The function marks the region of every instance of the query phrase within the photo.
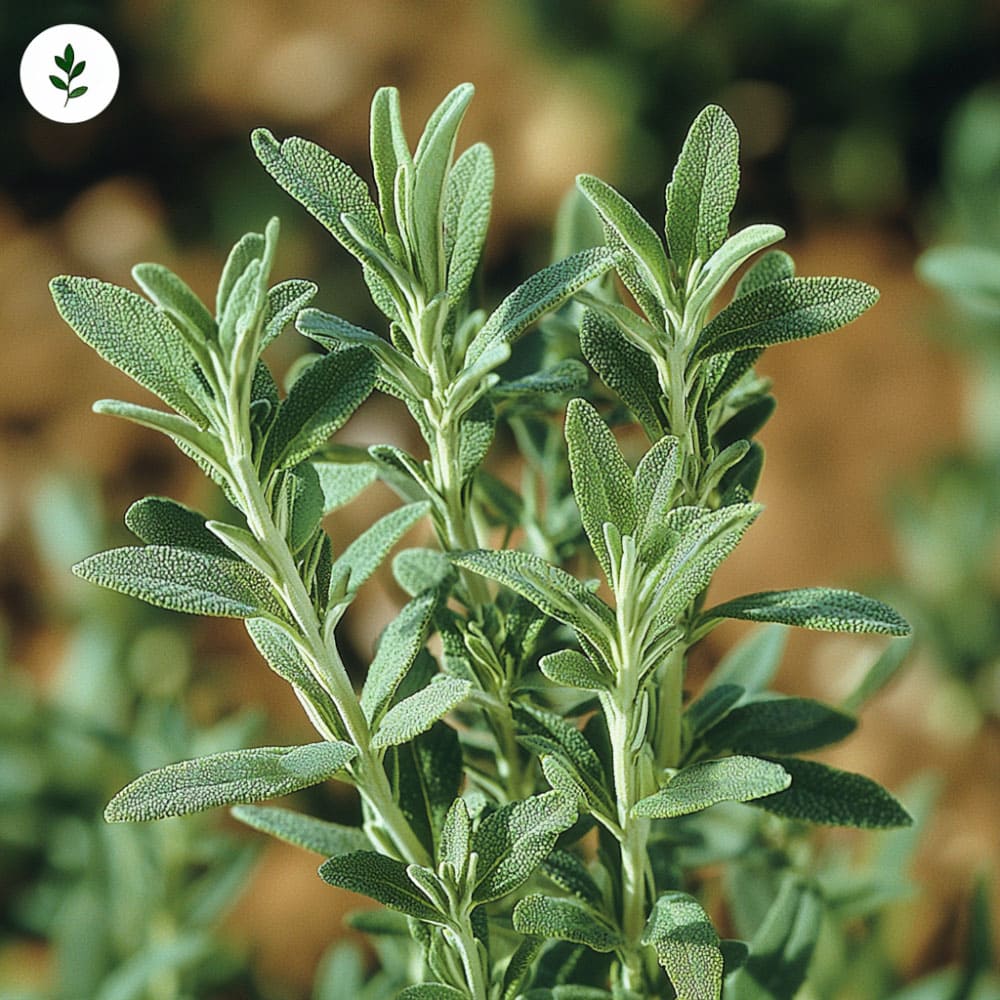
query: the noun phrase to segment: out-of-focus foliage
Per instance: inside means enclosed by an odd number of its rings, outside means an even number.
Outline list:
[[[52,481],[37,498],[36,511],[42,564],[65,588],[54,600],[74,624],[47,687],[8,662],[0,665],[0,908],[0,996],[42,1000],[257,997],[245,960],[217,936],[217,925],[246,883],[257,850],[222,830],[211,818],[184,824],[109,826],[101,816],[108,797],[133,771],[189,754],[245,743],[256,723],[245,713],[199,727],[184,703],[192,651],[190,635],[166,615],[65,581],[64,562],[100,543],[103,514],[90,489],[78,482]]]

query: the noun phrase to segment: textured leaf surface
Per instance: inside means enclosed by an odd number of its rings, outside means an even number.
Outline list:
[[[525,897],[517,903],[513,913],[513,926],[519,933],[538,936],[543,938],[564,940],[584,945],[598,952],[609,952],[623,943],[620,934],[597,916],[584,904],[576,900],[555,898],[535,893]]]
[[[774,250],[763,255],[744,275],[739,282],[734,293],[734,298],[740,298],[777,281],[786,280],[795,277],[795,266],[792,257],[784,251]]]
[[[865,776],[840,770],[818,762],[793,758],[774,758],[792,776],[792,784],[786,791],[757,800],[752,803],[784,817],[822,824],[874,829],[910,826],[913,820],[893,796],[881,786]]]
[[[507,804],[485,818],[474,835],[473,848],[479,855],[478,880],[473,899],[480,903],[500,898],[524,883],[553,848],[559,834],[576,822],[577,812],[573,800],[558,792],[549,792],[518,802]]]
[[[705,262],[723,244],[727,233],[730,213],[735,203],[739,185],[739,136],[734,124],[722,108],[710,104],[697,117],[689,130],[667,191],[666,234],[671,258],[683,275],[696,257]]]
[[[205,395],[194,374],[194,363],[182,335],[166,316],[153,305],[132,291],[94,279],[62,276],[51,280],[50,289],[59,313],[78,335],[104,358],[200,427],[204,427],[204,419],[197,401]]]
[[[287,842],[327,857],[368,849],[370,844],[363,830],[323,820],[298,812],[280,807],[267,806],[241,805],[231,809],[233,816],[253,828]]]
[[[850,591],[827,588],[807,588],[795,590],[764,592],[744,596],[711,609],[704,614],[705,618],[731,618],[763,622],[773,622],[824,631],[897,635],[909,634],[910,628],[907,622],[890,607],[874,599]]]
[[[622,535],[634,534],[636,522],[636,504],[632,472],[624,458],[611,431],[594,408],[581,397],[570,401],[567,410],[565,429],[574,495],[592,547],[608,580],[612,579],[612,558],[604,541],[603,524],[609,522],[615,525]]]
[[[744,802],[787,789],[790,783],[789,775],[782,766],[773,762],[746,756],[734,756],[695,764],[678,771],[660,791],[639,801],[633,809],[634,815],[649,818],[664,818],[684,815],[704,809],[721,802]]]
[[[197,512],[168,498],[162,497],[147,497],[132,504],[125,515],[125,524],[141,541],[153,545],[173,545],[188,549],[196,549],[216,556],[231,559],[231,552],[218,537],[206,528],[205,518]]]
[[[589,380],[589,374],[585,365],[569,357],[551,368],[515,380],[499,383],[492,391],[492,397],[509,397],[550,393],[564,394],[585,389]]]
[[[703,358],[722,353],[757,348],[810,337],[835,330],[851,322],[877,302],[879,294],[875,288],[856,279],[824,277],[789,278],[768,284],[735,300],[704,328],[696,346],[695,356]]]
[[[185,815],[221,806],[250,803],[281,796],[332,778],[356,757],[357,749],[346,742],[334,741],[291,747],[268,747],[224,752],[171,765],[145,774],[128,785],[111,800],[104,812],[108,822],[136,822]]]
[[[550,266],[535,274],[504,299],[487,320],[470,345],[466,357],[466,363],[471,364],[488,348],[499,342],[511,342],[544,314],[558,306],[590,282],[610,269],[615,263],[614,254],[605,247],[583,251]]]
[[[323,513],[328,514],[350,502],[377,478],[377,471],[372,463],[344,463],[316,460],[312,464],[317,474],[323,495]]]
[[[355,348],[326,355],[308,368],[296,381],[280,408],[267,442],[268,464],[272,467],[291,467],[308,458],[320,448],[333,433],[343,425],[374,387],[376,363],[367,350]]]
[[[857,722],[852,716],[814,700],[803,698],[778,698],[752,702],[735,708],[704,734],[705,744],[716,750],[730,749],[738,752],[772,754],[797,753],[820,748],[839,741],[855,730]]]
[[[582,653],[575,650],[562,650],[542,657],[539,663],[542,673],[555,683],[568,687],[596,691],[610,689],[612,679],[604,672],[598,669],[589,658]]]
[[[467,697],[472,686],[469,681],[451,677],[439,677],[423,689],[394,705],[384,716],[372,740],[372,749],[377,750],[406,742],[428,729],[439,719],[451,711]]]
[[[267,581],[259,572],[241,562],[190,549],[154,545],[143,547],[129,547],[111,550],[91,556],[72,568],[77,575],[105,587],[174,611],[213,616],[244,618],[266,615],[280,617],[282,610]]]
[[[318,290],[317,286],[311,282],[297,279],[292,279],[279,283],[268,290],[261,338],[261,350],[271,343],[295,318],[299,311],[305,308],[315,296]]]
[[[400,551],[393,560],[393,574],[397,582],[411,597],[442,586],[454,578],[455,572],[448,557],[439,550],[422,548],[412,548]]]
[[[448,262],[447,289],[449,300],[452,304],[459,303],[468,289],[479,260],[489,225],[494,181],[494,165],[491,151],[485,144],[477,143],[462,154],[449,173],[446,190],[443,221],[446,258]]]
[[[315,678],[292,639],[284,629],[269,620],[261,618],[250,618],[246,623],[247,630],[256,647],[270,667],[283,679],[306,694],[313,706],[329,706],[331,721],[336,719],[330,696]],[[341,724],[337,721],[337,729]]]
[[[179,325],[189,328],[201,342],[210,342],[215,336],[216,330],[215,321],[199,298],[182,279],[163,265],[152,263],[144,263],[133,266],[132,276],[145,294]]]
[[[427,898],[413,883],[406,874],[406,865],[402,862],[371,851],[357,851],[352,853],[333,857],[319,867],[320,877],[329,884],[372,898],[390,908],[422,920],[440,921],[440,915],[430,904]]]
[[[407,987],[396,996],[396,1000],[466,1000],[468,994],[449,985],[438,983],[422,983]]]
[[[677,995],[677,1000],[719,1000],[722,987],[723,959],[718,935],[706,913],[693,897],[683,892],[673,891],[662,894],[654,905],[642,937],[642,943],[654,948],[659,962],[666,972]]]

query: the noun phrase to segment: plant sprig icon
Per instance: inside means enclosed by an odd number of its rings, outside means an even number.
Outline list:
[[[63,106],[68,105],[68,100],[82,96],[88,91],[88,86],[84,85],[70,89],[71,83],[82,74],[86,66],[86,60],[75,63],[75,54],[72,45],[68,43],[65,48],[63,55],[54,57],[55,64],[67,75],[65,80],[53,74],[49,78],[54,87],[66,93],[66,98]]]

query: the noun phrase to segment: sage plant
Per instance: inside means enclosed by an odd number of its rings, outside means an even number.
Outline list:
[[[790,256],[771,250],[745,271],[730,301],[713,316],[731,276],[784,235],[779,226],[754,225],[728,236],[739,180],[737,131],[722,109],[710,105],[694,121],[666,191],[665,241],[617,191],[595,177],[581,176],[578,188],[604,227],[604,246],[580,249],[528,278],[489,312],[476,307],[471,291],[490,220],[493,168],[489,147],[477,143],[455,158],[456,136],[473,87],[454,89],[431,116],[414,151],[403,132],[397,91],[378,90],[370,113],[374,194],[350,167],[312,142],[255,131],[252,144],[265,169],[357,259],[388,336],[308,306],[317,289],[301,279],[269,285],[279,223],[240,239],[223,269],[213,314],[179,277],[155,264],[138,265],[132,273],[145,296],[89,278],[56,277],[51,288],[60,313],[84,340],[170,406],[174,413],[107,399],[94,407],[165,433],[219,485],[233,507],[229,518],[211,521],[165,497],[139,499],[125,515],[140,544],[94,555],[75,568],[86,579],[178,611],[241,618],[267,664],[292,685],[319,737],[314,744],[225,751],[139,776],[108,804],[109,821],[144,821],[228,805],[247,824],[323,855],[322,879],[382,902],[387,915],[363,922],[410,956],[381,994],[428,1000],[570,997],[790,997],[804,979],[820,898],[806,871],[795,871],[768,913],[769,936],[746,943],[721,939],[698,893],[698,871],[683,864],[693,838],[708,838],[722,803],[746,803],[782,820],[878,828],[910,823],[898,801],[871,780],[800,756],[847,736],[864,697],[888,675],[884,657],[843,709],[767,691],[781,645],[773,625],[723,664],[695,699],[685,690],[687,652],[726,618],[897,637],[909,628],[890,607],[850,591],[820,588],[757,593],[713,605],[705,599],[713,575],[762,510],[751,498],[763,463],[755,435],[775,408],[768,384],[752,368],[765,347],[841,328],[876,302],[876,290],[851,278],[796,277]],[[336,628],[359,590],[409,529],[428,518],[436,545],[398,551],[391,569],[409,600],[385,629],[358,693],[338,649]],[[402,399],[426,445],[426,458],[384,443],[357,450],[328,441],[373,390]],[[332,778],[356,786],[364,823],[351,828],[262,802]],[[322,521],[379,477],[404,503],[335,553]],[[528,330],[557,309],[606,389],[590,391],[590,370],[571,352],[552,350],[553,364],[524,372]],[[297,366],[284,396],[260,355],[291,321],[325,350]],[[482,469],[499,421],[511,428],[526,457],[522,493]],[[593,400],[610,391],[649,441],[634,467]],[[546,524],[565,522],[574,500],[584,530],[546,539]],[[565,397],[565,447],[553,418]],[[614,270],[632,301],[618,298]]]

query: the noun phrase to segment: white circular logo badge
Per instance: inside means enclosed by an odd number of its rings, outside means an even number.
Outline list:
[[[25,50],[20,63],[20,83],[26,99],[37,112],[54,122],[72,124],[90,120],[107,108],[116,93],[119,80],[119,63],[114,49],[102,34],[88,26],[76,24],[61,24],[45,29],[32,40]]]

